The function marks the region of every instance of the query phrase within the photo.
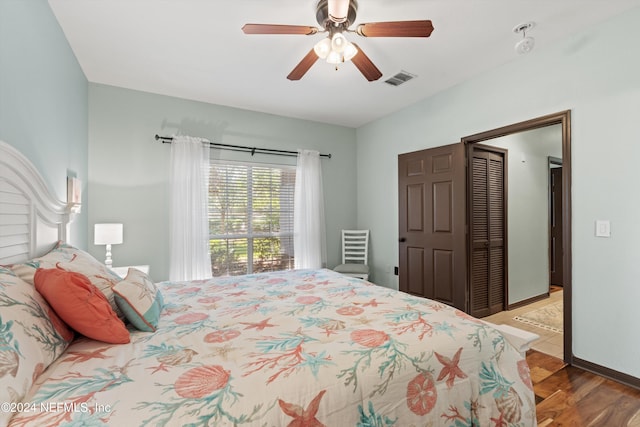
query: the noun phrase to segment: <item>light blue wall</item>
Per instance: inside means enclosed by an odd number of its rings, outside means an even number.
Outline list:
[[[0,0],[0,138],[25,154],[41,173],[58,199],[66,201],[66,179],[68,175],[80,178],[85,189],[87,180],[87,157],[88,83],[69,45],[46,0]],[[87,241],[87,218],[85,205],[82,213],[72,226],[70,242],[85,249]],[[86,201],[86,190],[82,198]]]
[[[202,137],[221,143],[291,150],[306,148],[332,154],[332,159],[322,159],[326,213],[328,264],[331,268],[339,263],[340,249],[340,228],[354,228],[356,221],[356,149],[354,129],[288,118],[91,83],[89,91],[89,206],[90,242],[93,238],[93,224],[99,222],[122,222],[124,226],[124,243],[113,247],[114,265],[150,265],[150,275],[156,280],[168,279],[169,179],[169,160],[170,146],[153,140],[155,134],[169,136],[176,133]],[[295,164],[295,158],[246,154],[214,150],[219,157],[274,163]],[[104,257],[104,247],[89,244],[89,251],[100,260]]]
[[[534,50],[531,54],[515,58],[513,62],[424,100],[408,108],[357,129],[358,151],[358,226],[372,229],[374,278],[390,286],[397,286],[396,278],[383,269],[388,265],[398,265],[397,154],[457,142],[461,137],[566,109],[572,110],[572,151],[573,349],[576,357],[640,378],[637,302],[640,298],[640,251],[637,244],[640,238],[640,198],[633,186],[640,181],[640,170],[637,166],[640,150],[638,123],[640,111],[640,56],[635,54],[640,36],[640,9],[636,9],[544,49]],[[598,218],[611,220],[612,237],[608,239],[594,237],[594,223]],[[412,90],[410,82],[399,90]]]
[[[485,144],[508,150],[508,208],[508,303],[512,304],[548,293],[549,289],[549,178],[548,156],[562,158],[562,143],[561,124],[510,135],[486,141]]]

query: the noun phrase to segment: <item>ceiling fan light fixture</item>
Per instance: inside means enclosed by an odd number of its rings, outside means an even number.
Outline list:
[[[329,38],[325,38],[319,42],[314,46],[314,50],[317,56],[321,59],[326,59],[330,52],[331,52],[332,48],[331,40]]]
[[[326,58],[326,61],[331,64],[337,65],[343,62],[343,55],[339,52],[332,50],[328,55]]]
[[[262,24],[245,24],[241,30],[246,34],[277,34],[312,35],[322,32],[326,34],[326,38],[316,43],[286,77],[293,81],[300,80],[316,62],[320,58],[334,65],[337,70],[340,63],[351,61],[364,77],[369,81],[376,81],[382,77],[382,73],[358,45],[347,40],[343,33],[355,33],[363,37],[429,37],[434,29],[431,20],[390,21],[362,23],[355,30],[349,29],[355,21],[358,8],[358,0],[316,0],[316,17],[319,27],[302,25]]]
[[[332,36],[331,43],[331,51],[335,51],[340,53],[344,51],[346,47],[349,43],[345,36],[342,33],[338,32]]]
[[[351,43],[349,42],[345,48],[344,53],[344,61],[349,61],[358,53],[358,49]]]

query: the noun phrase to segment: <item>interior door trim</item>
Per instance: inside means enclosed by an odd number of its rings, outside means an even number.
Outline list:
[[[561,125],[563,169],[562,175],[563,239],[564,244],[563,261],[563,272],[564,292],[563,297],[564,361],[569,364],[573,364],[575,357],[572,351],[572,244],[571,237],[572,233],[571,226],[571,110],[566,110],[547,115],[468,136],[462,138],[461,142],[465,144],[471,144],[483,142],[496,138],[520,132],[559,124]]]

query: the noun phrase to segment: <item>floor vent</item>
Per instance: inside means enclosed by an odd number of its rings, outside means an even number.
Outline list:
[[[405,83],[410,80],[418,76],[415,75],[407,72],[403,70],[402,71],[393,76],[385,81],[385,83],[386,83],[393,86],[398,86]]]

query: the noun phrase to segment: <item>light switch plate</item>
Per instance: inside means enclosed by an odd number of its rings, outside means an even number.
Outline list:
[[[596,225],[595,236],[598,237],[609,237],[611,236],[610,231],[610,221],[608,220],[596,220]]]

